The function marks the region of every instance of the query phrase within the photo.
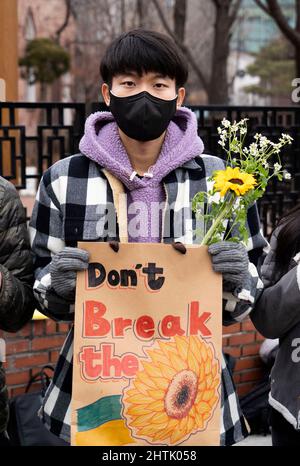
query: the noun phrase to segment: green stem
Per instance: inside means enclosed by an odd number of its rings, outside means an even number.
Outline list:
[[[201,243],[201,245],[209,245],[209,243],[215,232],[220,224],[228,215],[231,210],[233,205],[236,198],[236,195],[232,194],[232,195],[231,199],[227,200],[229,201],[225,203],[224,202],[225,208],[221,210],[217,217],[205,235]]]
[[[231,227],[226,236],[224,239],[226,242],[227,238],[230,238],[230,235],[233,229],[237,222],[236,221],[235,219],[232,223]]]

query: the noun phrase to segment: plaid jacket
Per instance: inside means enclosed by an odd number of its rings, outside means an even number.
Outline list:
[[[76,246],[77,241],[102,241],[117,240],[126,241],[127,226],[124,219],[124,212],[116,202],[120,193],[124,190],[122,183],[97,164],[81,154],[77,154],[56,163],[45,172],[40,183],[30,224],[31,243],[35,258],[35,277],[34,292],[42,312],[54,320],[65,321],[72,321],[74,316],[74,303],[68,302],[57,295],[52,288],[49,267],[52,257],[66,246]],[[163,179],[166,195],[166,205],[164,213],[162,229],[162,241],[166,243],[178,241],[189,244],[201,241],[195,234],[195,228],[199,226],[191,209],[191,200],[198,191],[207,191],[210,177],[215,170],[224,168],[224,162],[216,157],[202,154],[173,171]],[[48,389],[39,414],[48,429],[65,440],[70,442],[70,408],[72,385],[73,329],[71,329],[62,348],[53,379]],[[250,260],[249,270],[252,276],[251,290],[241,289],[236,296],[228,292],[223,292],[223,324],[228,325],[241,321],[251,312],[255,298],[263,286],[259,278],[256,266],[267,244],[261,233],[257,209],[255,204],[248,211],[249,242],[247,246]],[[244,419],[241,413],[233,381],[223,356],[222,369],[221,409],[221,445],[230,445],[239,441],[248,434]],[[115,222],[109,221],[109,214],[115,216]],[[106,206],[115,205],[113,211]]]

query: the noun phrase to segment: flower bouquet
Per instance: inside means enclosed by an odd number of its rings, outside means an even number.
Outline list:
[[[271,141],[261,134],[256,134],[253,141],[248,148],[243,146],[247,132],[247,118],[237,122],[232,123],[224,118],[218,130],[220,137],[219,143],[227,154],[227,161],[225,170],[216,170],[208,180],[208,192],[200,192],[195,195],[192,202],[192,208],[198,220],[202,220],[204,230],[195,232],[202,238],[201,245],[209,245],[222,240],[247,242],[248,237],[247,222],[247,209],[263,195],[271,178],[276,177],[279,181],[291,179],[291,175],[281,167],[280,152],[283,146],[292,143],[293,139],[287,134],[282,134],[277,143]],[[276,162],[272,163],[275,156]]]

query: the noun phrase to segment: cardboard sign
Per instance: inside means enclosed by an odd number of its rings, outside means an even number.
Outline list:
[[[90,252],[89,270],[78,273],[76,298],[71,437],[74,445],[218,445],[220,437],[220,392],[222,317],[222,294],[221,275],[214,273],[206,247],[188,247],[185,256],[173,249],[171,245],[133,243],[121,244],[119,252],[114,252],[107,243],[79,243],[78,247]]]

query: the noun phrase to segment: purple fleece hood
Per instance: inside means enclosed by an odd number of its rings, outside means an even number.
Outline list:
[[[122,181],[129,191],[149,187],[157,186],[168,173],[192,159],[203,152],[204,146],[202,141],[197,133],[197,120],[195,115],[192,111],[185,107],[181,107],[177,112],[168,126],[163,144],[158,158],[152,169],[153,178],[142,178],[134,177],[132,181],[130,179],[133,169],[124,146],[120,138],[117,125],[111,113],[109,112],[95,112],[88,117],[85,123],[85,132],[80,142],[79,148],[82,153],[105,168],[121,181]]]

